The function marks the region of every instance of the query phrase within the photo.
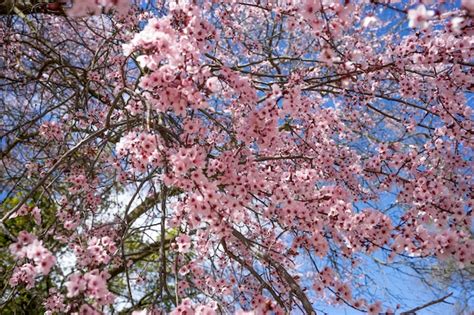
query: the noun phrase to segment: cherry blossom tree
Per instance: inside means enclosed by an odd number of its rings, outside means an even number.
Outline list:
[[[472,235],[473,173],[474,1],[331,1],[327,0],[159,1],[90,0],[86,1],[3,1],[0,7],[1,178],[0,237],[2,282],[0,306],[13,313],[140,314],[249,314],[324,313],[328,304],[372,314],[419,310],[457,297],[448,287],[437,299],[410,306],[382,297],[377,290],[392,293],[392,283],[377,283],[368,272],[375,266],[403,274],[409,268],[425,279],[442,266],[471,279],[474,256]]]

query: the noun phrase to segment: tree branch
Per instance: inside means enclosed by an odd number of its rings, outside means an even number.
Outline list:
[[[426,308],[439,303],[444,302],[444,300],[451,296],[452,296],[453,293],[452,292],[440,298],[427,303],[420,306],[416,307],[412,309],[401,313],[400,315],[404,315],[415,314],[417,310],[418,311],[422,309]]]

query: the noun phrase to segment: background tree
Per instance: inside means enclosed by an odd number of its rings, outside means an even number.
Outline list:
[[[34,312],[96,314],[140,311],[206,314],[249,311],[259,314],[298,312],[308,314],[324,311],[329,303],[373,314],[390,309],[419,310],[463,295],[463,287],[450,280],[447,287],[425,281],[443,266],[458,274],[471,277],[473,254],[472,227],[473,87],[472,40],[474,6],[470,0],[454,3],[319,1],[183,1],[131,3],[125,1],[27,2],[2,2],[0,35],[1,134],[2,240],[3,309],[13,312]],[[434,289],[441,289],[436,300],[408,306],[379,292],[393,293],[392,283],[378,283],[370,271],[377,265],[403,275],[409,269]]]

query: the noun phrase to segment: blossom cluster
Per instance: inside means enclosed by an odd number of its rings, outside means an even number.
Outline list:
[[[9,281],[10,285],[15,286],[22,284],[26,285],[26,288],[29,289],[35,286],[35,278],[41,275],[45,276],[49,274],[52,268],[56,263],[56,258],[48,249],[43,246],[43,241],[38,240],[36,236],[25,231],[21,231],[18,236],[18,240],[9,246],[10,251],[18,261],[26,260],[27,262],[18,267],[16,267]]]

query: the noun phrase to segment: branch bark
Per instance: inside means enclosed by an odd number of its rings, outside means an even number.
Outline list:
[[[46,0],[4,0],[0,2],[0,15],[18,15],[18,11],[24,14],[32,14],[39,13],[57,15],[65,15],[65,10],[64,12],[63,7],[66,3],[60,0],[51,2]]]
[[[418,311],[420,310],[436,304],[443,302],[449,297],[453,294],[452,292],[440,298],[427,303],[420,306],[416,307],[412,309],[401,313],[400,315],[404,315],[415,314],[417,310]]]
[[[301,288],[295,280],[282,265],[272,259],[267,255],[263,254],[259,254],[265,261],[275,268],[280,275],[290,287],[291,290],[300,301],[304,309],[308,315],[316,315],[317,313],[313,308],[311,303]],[[233,235],[242,242],[246,245],[251,246],[251,244],[244,235],[242,235],[238,230],[233,229]]]
[[[223,239],[222,243],[224,250],[229,257],[230,257],[237,262],[246,269],[261,283],[264,288],[268,290],[277,303],[283,308],[286,309],[284,302],[283,302],[279,296],[269,284],[257,273],[255,269],[246,262],[237,256],[228,249],[224,240]]]

